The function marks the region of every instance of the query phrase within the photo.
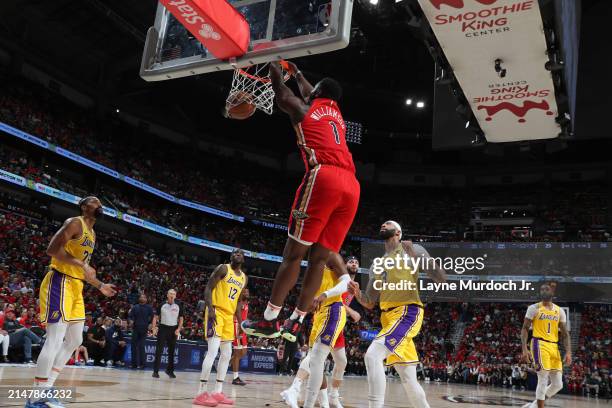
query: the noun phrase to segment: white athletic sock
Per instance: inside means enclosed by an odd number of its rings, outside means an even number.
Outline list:
[[[48,388],[52,387],[49,385],[48,379],[44,380],[37,380],[39,379],[35,380],[33,384],[33,388]]]
[[[320,390],[319,391],[319,403],[321,408],[330,408],[329,405],[329,401],[327,391],[327,389],[322,389]]]
[[[238,378],[239,376],[239,371],[238,373],[237,371],[233,373],[233,378],[234,380]]]
[[[48,381],[49,387],[53,387],[55,382],[61,371],[61,370],[55,367],[53,367],[50,374],[48,378]]]
[[[302,323],[306,314],[306,313],[299,310],[300,309],[295,308],[290,317],[291,320],[299,320],[300,323]]]
[[[199,394],[206,392],[207,392],[207,381],[205,380],[200,380],[199,384],[198,393]]]
[[[272,303],[268,302],[267,306],[264,312],[264,319],[268,321],[273,320],[277,318],[280,312],[281,308],[280,306],[273,305]]]
[[[222,391],[223,382],[218,380],[217,380],[215,384],[214,393],[221,393]]]
[[[384,364],[384,360],[390,353],[384,344],[384,336],[370,343],[364,358],[366,367],[369,391],[368,394],[369,408],[383,408],[384,400],[386,385],[386,381]],[[378,341],[382,338],[382,342]]]

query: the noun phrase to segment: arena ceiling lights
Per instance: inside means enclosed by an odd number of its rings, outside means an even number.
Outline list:
[[[418,0],[421,7],[487,140],[491,142],[511,142],[555,138],[562,132],[556,119],[559,114],[551,72],[544,67],[548,61],[547,47],[538,0]]]

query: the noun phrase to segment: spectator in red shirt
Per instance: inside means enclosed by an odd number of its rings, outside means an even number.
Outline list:
[[[22,308],[21,314],[18,320],[19,324],[27,328],[31,328],[32,326],[31,322],[30,317],[26,308]]]

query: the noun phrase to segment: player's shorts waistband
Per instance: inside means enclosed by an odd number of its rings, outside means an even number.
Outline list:
[[[312,170],[319,168],[333,168],[345,171],[353,175],[355,175],[355,168],[351,168],[346,166],[344,166],[337,164],[324,163],[320,163],[314,166],[310,165],[306,168],[306,172],[308,173]]]
[[[52,271],[53,271],[71,278],[79,280],[83,282],[87,282],[84,279],[78,278],[71,275],[65,273],[54,268],[50,267],[49,270]]]
[[[343,305],[343,302],[341,301],[336,301],[331,303],[330,303],[323,306],[321,307],[330,307],[334,305],[334,304],[338,304]]]
[[[422,309],[424,309],[424,306],[420,304],[416,303],[408,303],[404,305],[401,305],[384,309],[381,309],[382,312],[387,312],[400,307],[411,306],[416,306]]]
[[[537,337],[532,337],[532,339],[535,339],[543,341],[549,343],[554,344],[558,344],[558,342],[555,342],[544,339]]]

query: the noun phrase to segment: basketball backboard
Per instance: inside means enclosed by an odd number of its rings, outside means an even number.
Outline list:
[[[141,68],[141,77],[148,81],[164,80],[242,67],[280,59],[287,59],[328,52],[347,47],[350,35],[353,0],[228,0],[247,20],[250,27],[251,42],[248,53],[234,61],[222,61],[212,56],[201,43],[197,40],[159,2],[154,26],[148,30]]]

